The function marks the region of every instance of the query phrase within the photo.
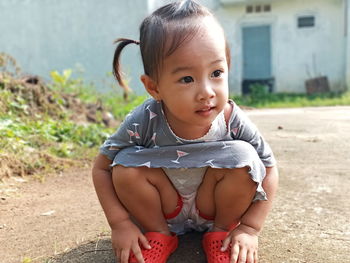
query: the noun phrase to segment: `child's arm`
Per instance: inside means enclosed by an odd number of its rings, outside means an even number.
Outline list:
[[[238,258],[247,260],[250,262],[255,262],[253,258],[257,261],[258,240],[258,236],[262,228],[266,218],[272,207],[272,203],[275,196],[278,184],[278,174],[277,167],[266,167],[266,175],[262,183],[264,189],[267,195],[268,201],[257,201],[251,204],[249,208],[241,218],[240,225],[230,233],[230,234],[224,241],[222,250],[226,250],[232,242],[232,250],[231,250],[233,262],[236,262]],[[246,262],[245,260],[239,262]]]
[[[264,201],[259,201],[253,202],[241,219],[241,224],[250,227],[258,232],[260,232],[262,228],[266,218],[272,207],[272,203],[274,199],[276,192],[278,184],[278,173],[276,165],[275,167],[266,167],[266,176],[262,183],[264,189],[267,195],[268,200]]]
[[[112,231],[112,242],[115,254],[119,261],[117,262],[128,262],[130,252],[133,251],[139,263],[144,262],[139,245],[139,240],[145,248],[150,248],[147,240],[136,225],[131,221],[128,213],[120,202],[114,189],[110,167],[111,161],[106,156],[99,154],[95,161],[92,172],[93,181],[95,188],[98,197]]]

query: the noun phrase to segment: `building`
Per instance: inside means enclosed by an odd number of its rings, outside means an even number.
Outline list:
[[[349,0],[272,0],[268,1],[248,0],[221,0],[215,11],[225,29],[232,51],[232,56],[231,86],[234,92],[246,91],[246,84],[258,80],[269,83],[273,91],[280,92],[305,92],[305,80],[321,76],[327,76],[332,91],[340,91],[345,89],[347,83],[349,87],[350,62],[349,57],[350,47],[348,42],[349,26]]]
[[[230,91],[237,94],[247,92],[250,84],[257,82],[267,84],[273,92],[305,92],[305,80],[323,76],[327,77],[331,91],[341,91],[350,86],[350,45],[348,36],[350,29],[350,0],[201,0],[200,2],[211,8],[224,28],[232,51],[232,67],[230,73]],[[156,8],[171,0],[108,0],[104,1],[88,0],[81,1],[77,0],[64,1],[54,0],[13,0],[9,1],[1,0],[0,5],[0,29],[2,33],[0,40],[0,50],[11,54],[18,60],[25,72],[46,76],[50,70],[57,69],[74,68],[77,63],[85,69],[84,77],[95,82],[100,89],[110,86],[113,81],[106,73],[111,72],[111,63],[114,51],[113,40],[120,37],[138,38],[138,27],[143,18]],[[123,51],[122,63],[127,74],[130,86],[139,93],[144,92],[139,77],[143,72],[138,46],[129,46]]]
[[[83,70],[83,76],[88,82],[92,81],[101,90],[107,89],[112,85],[117,86],[111,74],[113,56],[115,47],[113,41],[119,37],[126,37],[137,38],[139,24],[149,11],[149,2],[144,0],[106,0],[102,1],[94,0],[0,0],[0,52],[6,52],[15,58],[20,65],[24,74],[30,74],[39,75],[49,82],[50,78],[50,71],[55,70],[61,72],[65,69],[74,69],[76,78],[79,71]],[[132,81],[131,85],[141,89],[137,76],[143,72],[139,56],[139,52],[136,47],[130,47],[125,50],[126,72],[131,72],[130,77]]]

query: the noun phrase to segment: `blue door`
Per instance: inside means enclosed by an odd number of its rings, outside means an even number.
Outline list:
[[[271,30],[269,25],[263,25],[263,26],[245,27],[242,28],[243,46],[243,77],[242,90],[243,94],[249,93],[251,85],[256,84],[261,84],[268,87],[271,92],[273,88],[273,80],[271,68]]]

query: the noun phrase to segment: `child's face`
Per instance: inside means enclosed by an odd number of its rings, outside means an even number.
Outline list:
[[[228,66],[226,56],[226,41],[222,30],[218,24],[209,16],[198,21],[203,25],[200,31],[192,38],[184,43],[172,54],[165,59],[158,82],[154,86],[152,91],[148,90],[152,96],[163,102],[166,117],[169,124],[174,132],[179,136],[188,139],[193,139],[203,136],[208,130],[212,122],[227,104],[228,96]]]

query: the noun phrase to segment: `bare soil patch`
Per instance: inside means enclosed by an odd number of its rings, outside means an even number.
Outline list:
[[[350,195],[349,191],[350,181],[350,107],[325,107],[282,110],[259,110],[247,111],[251,118],[257,125],[271,145],[279,162],[280,186],[274,208],[266,223],[260,239],[260,262],[276,263],[291,262],[305,262],[350,263]],[[19,263],[27,256],[34,262],[55,262],[90,263],[114,262],[109,236],[109,229],[93,189],[89,168],[48,177],[44,183],[19,177],[12,177],[0,185],[0,253],[2,263]],[[180,238],[180,247],[168,262],[206,262],[200,245],[201,233],[191,233]]]

